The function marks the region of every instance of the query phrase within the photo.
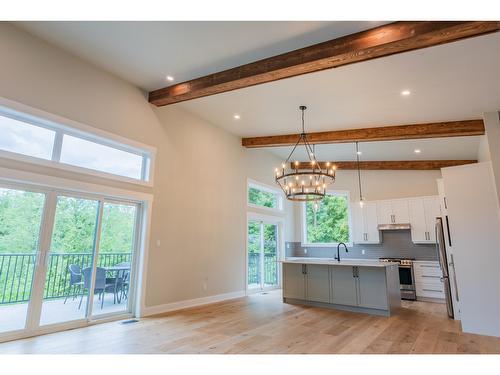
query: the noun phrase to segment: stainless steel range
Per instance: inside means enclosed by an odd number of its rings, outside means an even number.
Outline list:
[[[401,299],[410,300],[416,300],[416,294],[415,281],[413,269],[413,262],[414,258],[379,258],[379,261],[386,262],[394,262],[399,263],[399,275],[400,281]]]

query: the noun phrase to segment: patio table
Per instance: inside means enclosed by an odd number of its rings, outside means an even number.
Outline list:
[[[106,271],[108,273],[112,274],[112,278],[114,278],[115,282],[115,288],[114,292],[116,300],[120,303],[121,303],[121,296],[117,295],[118,290],[118,284],[120,272],[122,272],[122,278],[125,273],[125,271],[130,271],[130,264],[127,265],[125,264],[121,265],[119,265],[113,266],[103,267]],[[122,287],[123,289],[123,284]]]

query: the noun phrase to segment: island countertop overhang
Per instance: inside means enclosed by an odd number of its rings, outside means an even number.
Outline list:
[[[383,262],[375,260],[353,259],[343,259],[339,262],[333,258],[323,258],[301,257],[289,257],[278,261],[282,263],[309,264],[328,265],[332,266],[371,267],[390,267],[399,264],[394,262]]]

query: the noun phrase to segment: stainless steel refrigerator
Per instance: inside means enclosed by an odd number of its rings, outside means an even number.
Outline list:
[[[443,226],[443,222],[442,218],[437,218],[435,226],[436,236],[436,245],[438,258],[442,273],[441,281],[443,282],[447,309],[448,315],[450,318],[454,318],[453,303],[450,284],[447,256],[444,233]]]

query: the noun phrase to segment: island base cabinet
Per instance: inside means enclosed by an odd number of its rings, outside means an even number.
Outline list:
[[[306,296],[305,279],[305,265],[301,264],[296,264],[288,263],[284,264],[283,271],[283,298],[298,299],[304,300]]]
[[[361,312],[389,316],[400,308],[400,292],[398,264],[381,267],[336,265],[289,263],[283,263],[283,298],[285,303],[300,303],[323,307],[329,307],[343,310]]]
[[[386,282],[386,274],[385,269],[383,269],[372,267],[356,267],[358,294],[358,305],[362,307],[378,309],[388,309],[388,300]]]
[[[330,267],[326,265],[316,265],[308,264],[305,269],[306,273],[306,298],[308,301],[330,303]]]
[[[358,305],[357,294],[356,267],[346,266],[337,266],[331,268],[331,284],[332,294],[331,303],[341,305],[356,306]]]

